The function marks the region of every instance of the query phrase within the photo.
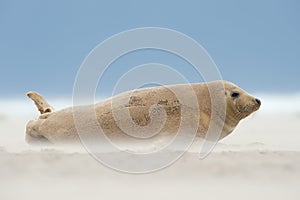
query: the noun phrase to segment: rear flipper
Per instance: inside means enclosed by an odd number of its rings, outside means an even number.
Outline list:
[[[42,114],[49,112],[50,112],[54,111],[53,107],[49,105],[46,101],[41,95],[36,92],[30,91],[32,92],[28,92],[27,95],[30,99],[32,99],[40,112]]]
[[[52,144],[48,139],[43,136],[38,136],[34,137],[27,133],[25,137],[26,142],[31,145],[50,145]]]
[[[33,120],[29,122],[28,123],[26,129],[26,134],[25,138],[27,143],[29,144],[42,145],[47,144],[51,144],[48,139],[41,134],[39,132],[39,127],[41,122],[42,124],[43,119],[46,119],[54,110],[52,106],[50,106],[42,96],[36,92],[28,92],[27,95],[29,98],[33,100],[38,109],[41,114],[37,120]]]
[[[41,120],[40,122],[38,118],[37,120],[32,120],[28,122],[26,128],[26,132],[25,139],[28,144],[35,145],[48,145],[52,144],[49,140],[38,132],[38,127],[40,126]]]

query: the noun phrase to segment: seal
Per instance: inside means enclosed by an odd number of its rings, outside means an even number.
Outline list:
[[[118,137],[124,139],[128,138],[141,139],[153,139],[157,135],[175,135],[181,127],[182,123],[182,115],[188,119],[186,125],[189,126],[188,122],[196,121],[196,135],[201,138],[206,138],[212,123],[221,130],[218,136],[218,141],[231,133],[236,127],[240,121],[259,109],[262,101],[250,95],[236,85],[230,82],[222,80],[215,81],[202,83],[182,84],[139,89],[122,93],[98,103],[90,105],[71,107],[56,111],[51,107],[41,95],[35,92],[30,92],[26,95],[33,100],[41,114],[37,119],[29,121],[26,127],[26,141],[31,144],[49,143],[54,144],[76,143],[80,142],[74,118],[76,109],[81,110],[80,119],[85,127],[89,130],[85,134],[92,138],[97,132],[93,127],[99,125],[108,138]],[[196,97],[196,105],[192,105],[191,94],[187,92],[191,88]],[[96,125],[92,123],[92,115],[87,113],[93,110],[98,123]],[[181,99],[176,96],[177,93],[184,97],[185,104]]]

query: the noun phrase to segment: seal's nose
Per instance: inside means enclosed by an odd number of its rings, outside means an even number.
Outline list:
[[[256,98],[255,100],[257,103],[257,104],[261,105],[261,101],[260,100]]]

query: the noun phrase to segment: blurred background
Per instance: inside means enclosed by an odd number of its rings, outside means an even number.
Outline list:
[[[28,112],[33,108],[27,109],[23,102],[28,102],[25,96],[26,92],[32,90],[40,92],[53,102],[56,107],[60,108],[71,104],[72,91],[77,71],[84,59],[95,46],[109,37],[120,32],[130,29],[149,26],[169,28],[179,31],[193,38],[205,48],[216,64],[223,78],[237,84],[247,91],[269,101],[264,109],[271,111],[279,107],[288,112],[300,110],[299,80],[300,65],[299,54],[300,39],[299,12],[300,4],[297,0],[261,1],[239,1],[235,0],[223,1],[187,1],[181,2],[152,0],[146,1],[129,0],[125,1],[46,1],[30,0],[26,1],[0,0],[0,66],[1,70],[0,77],[0,112],[8,113],[13,111]],[[101,92],[98,96],[106,97],[111,95],[112,88],[125,69],[149,62],[155,62],[169,65],[184,73],[191,68],[186,62],[162,52],[148,51],[136,52],[134,57],[129,56],[111,67],[108,74],[99,85]],[[199,82],[204,81],[192,73],[186,73],[191,82]]]
[[[84,59],[95,46],[112,35],[133,28],[150,26],[170,28],[181,32],[193,38],[205,48],[217,65],[224,79],[230,80],[250,92],[261,93],[274,93],[278,94],[295,93],[299,91],[299,82],[300,62],[299,58],[300,48],[299,1],[294,0],[268,1],[240,1],[236,0],[222,1],[184,1],[180,2],[155,0],[149,1],[128,0],[124,1],[56,1],[46,1],[30,0],[26,1],[0,0],[0,53],[1,57],[0,62],[1,71],[0,75],[1,97],[23,97],[28,90],[36,90],[52,97],[61,96],[59,97],[71,96],[74,80],[78,69]],[[118,66],[113,70],[118,71]]]
[[[0,0],[0,70],[0,117],[11,116],[32,116],[37,114],[36,108],[26,96],[26,92],[33,90],[41,93],[57,109],[72,105],[72,91],[77,72],[86,56],[100,43],[114,34],[131,29],[143,27],[160,27],[172,29],[183,33],[192,38],[204,47],[216,64],[223,79],[233,82],[263,101],[259,114],[291,114],[300,116],[300,58],[300,37],[299,12],[300,4],[297,0],[261,1],[239,1],[235,0],[223,1],[187,1],[181,2],[152,0],[148,1],[127,0],[123,1],[46,1],[30,0],[26,1]],[[203,78],[195,73],[190,65],[181,58],[166,52],[148,49],[127,54],[111,64],[99,83],[96,95],[101,99],[112,95],[113,87],[122,75],[131,68],[146,63],[158,63],[168,65],[179,71],[191,82],[203,82]]]

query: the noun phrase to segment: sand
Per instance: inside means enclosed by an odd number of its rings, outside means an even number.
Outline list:
[[[1,115],[0,120],[0,199],[6,200],[13,199],[41,199],[45,200],[62,199],[170,199],[270,199],[300,199],[299,185],[300,181],[300,115],[292,114],[282,116],[276,115],[264,115],[258,113],[243,121],[232,134],[220,142],[209,156],[199,161],[197,151],[197,143],[187,152],[176,163],[169,167],[154,173],[139,175],[135,175],[117,172],[102,165],[83,150],[75,150],[53,147],[31,147],[24,142],[25,123],[34,116],[20,116],[16,117]],[[105,152],[110,156],[114,156],[113,153]],[[170,156],[174,152],[169,152]]]

